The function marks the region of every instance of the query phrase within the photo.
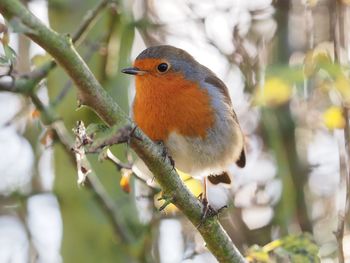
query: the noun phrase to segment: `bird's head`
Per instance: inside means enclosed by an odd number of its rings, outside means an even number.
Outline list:
[[[200,72],[199,70],[201,65],[195,61],[193,57],[184,50],[167,45],[160,46],[154,46],[146,49],[138,55],[132,67],[123,69],[122,72],[127,74],[136,75],[136,85],[137,89],[141,88],[142,89],[149,87],[149,86],[163,88],[168,87],[171,85],[176,85],[178,89],[187,85],[195,83],[199,76]]]

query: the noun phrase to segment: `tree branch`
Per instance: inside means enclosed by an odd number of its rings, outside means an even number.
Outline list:
[[[130,123],[130,119],[126,115],[101,86],[79,55],[76,51],[69,36],[63,36],[45,26],[17,0],[0,0],[0,12],[9,21],[15,18],[25,25],[29,30],[25,34],[42,47],[58,62],[71,78],[74,82],[78,90],[78,95],[82,104],[90,107],[109,125]],[[162,161],[162,149],[154,143],[138,129],[135,132],[137,137],[142,138],[142,142],[136,139],[131,139],[131,145],[134,150],[143,160],[154,175],[161,186],[165,195],[173,197],[173,202],[186,216],[195,226],[199,225],[201,220],[201,204],[198,199],[193,196],[183,183],[177,173],[173,169],[171,165]],[[198,229],[205,241],[207,246],[219,262],[245,262],[243,257],[234,245],[216,218],[208,218]]]
[[[7,91],[23,93],[29,93],[31,92],[30,88],[34,89],[40,81],[48,75],[51,70],[55,68],[57,64],[52,60],[45,63],[41,66],[33,71],[28,75],[24,75],[17,79],[16,85],[13,83],[14,79],[11,81],[1,81],[0,86],[0,91]],[[89,10],[84,18],[82,23],[78,27],[78,28],[72,37],[72,42],[77,45],[78,45],[83,41],[88,29],[92,27],[97,18],[100,13],[107,5],[111,0],[101,0],[93,9]]]
[[[123,243],[127,243],[132,241],[134,237],[129,233],[128,229],[124,227],[123,220],[119,215],[113,201],[109,197],[94,171],[91,168],[91,171],[86,179],[86,184],[88,189],[93,193],[96,200],[102,207],[107,217],[110,221],[117,236],[121,241]],[[76,161],[72,153],[71,148],[73,144],[73,139],[68,132],[62,121],[57,120],[57,116],[50,108],[45,106],[36,94],[30,94],[31,99],[37,110],[41,111],[41,117],[42,121],[51,127],[55,133],[55,135],[60,143],[63,145],[65,150],[68,155],[72,157],[72,162],[75,163]]]

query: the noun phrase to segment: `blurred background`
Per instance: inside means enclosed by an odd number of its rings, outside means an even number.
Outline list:
[[[209,185],[209,198],[216,208],[229,204],[219,217],[222,224],[238,248],[250,262],[350,262],[349,201],[349,128],[350,84],[349,71],[350,49],[350,1],[344,0],[220,0],[128,0],[109,1],[87,0],[34,0],[22,2],[43,22],[62,34],[74,34],[90,10],[96,10],[94,22],[76,44],[79,52],[103,86],[127,113],[134,94],[133,79],[120,73],[121,69],[131,65],[134,58],[149,45],[170,44],[186,50],[200,62],[216,73],[227,85],[247,142],[247,166],[241,170],[233,164],[229,172],[233,178],[232,188],[215,185]],[[83,120],[86,125],[101,122],[92,111],[83,107],[78,108],[76,90],[63,70],[57,67],[35,89],[36,97],[0,91],[0,262],[162,262],[166,263],[189,262],[216,262],[194,227],[172,205],[159,213],[159,188],[150,174],[139,168],[138,161],[125,145],[113,146],[102,163],[96,155],[87,156],[94,173],[85,185],[78,186],[76,166],[67,147],[53,135],[58,123],[73,137],[77,120]],[[49,61],[49,56],[39,47],[21,34],[21,27],[12,22],[8,32],[4,20],[0,17],[0,80],[27,73]],[[202,192],[201,182],[191,179],[189,175],[180,174],[195,196]],[[54,122],[45,122],[46,110],[54,113]],[[116,165],[115,158],[128,165]],[[38,99],[43,107],[38,109]]]

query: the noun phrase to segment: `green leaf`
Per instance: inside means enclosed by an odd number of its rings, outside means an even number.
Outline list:
[[[103,133],[109,130],[110,129],[107,125],[100,123],[93,123],[89,125],[88,126],[86,129],[87,134],[90,135],[95,135],[99,133]]]
[[[36,66],[37,67],[39,67],[43,65],[52,59],[52,57],[48,54],[44,54],[46,55],[36,55],[33,57],[31,59],[32,64]]]
[[[307,233],[305,233],[298,235],[291,235],[286,237],[282,239],[282,246],[278,249],[276,251],[277,254],[288,255],[292,262],[299,263],[316,263],[320,262],[318,255],[319,248],[313,240],[311,235]]]
[[[274,262],[280,262],[280,260],[288,260],[288,262],[299,263],[319,263],[320,261],[318,254],[319,249],[317,245],[313,240],[311,235],[307,233],[304,233],[299,235],[290,235],[280,239],[275,240],[269,243],[262,247],[254,245],[247,250],[246,255],[246,259],[250,262],[257,262],[261,263]]]
[[[9,61],[6,56],[4,56],[0,55],[0,65],[4,66],[5,64],[5,66],[9,64]]]
[[[9,62],[13,64],[16,60],[17,54],[16,56],[16,52],[10,47],[11,46],[5,45],[3,46],[5,55],[8,61],[9,64]]]
[[[268,252],[264,250],[264,248],[257,245],[253,245],[253,246],[249,248],[246,252],[246,259],[251,262],[257,262],[266,263],[271,262],[271,260]]]
[[[303,82],[305,78],[302,67],[290,67],[287,65],[275,65],[267,68],[266,73],[266,77],[272,77],[277,76],[282,79],[283,79],[288,82],[293,83],[303,83]]]

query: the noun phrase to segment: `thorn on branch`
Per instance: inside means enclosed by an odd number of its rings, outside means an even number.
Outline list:
[[[95,143],[89,147],[88,152],[89,153],[96,153],[101,151],[104,147],[119,144],[125,143],[130,144],[132,138],[135,138],[142,141],[142,139],[135,134],[136,127],[131,128],[130,124],[125,126],[119,129],[115,133],[110,136],[107,136],[101,140],[96,140],[96,143]]]

